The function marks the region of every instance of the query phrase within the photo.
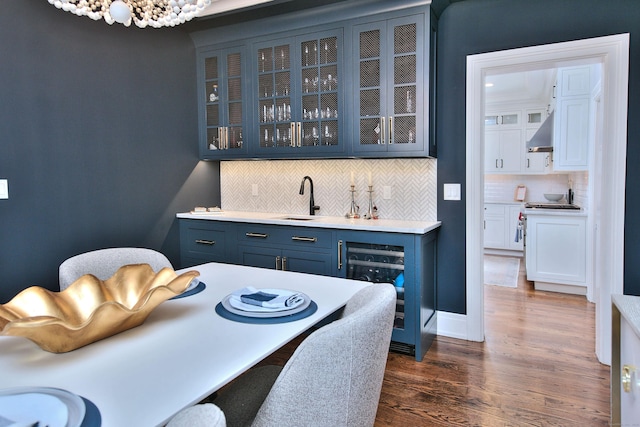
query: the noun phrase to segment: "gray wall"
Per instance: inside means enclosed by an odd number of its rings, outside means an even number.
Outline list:
[[[9,179],[9,200],[0,200],[0,302],[6,302],[20,290],[34,284],[57,290],[57,267],[64,259],[81,252],[109,246],[142,246],[162,250],[177,267],[179,247],[175,212],[188,210],[197,204],[211,205],[219,203],[219,163],[199,162],[197,150],[197,107],[195,101],[195,51],[189,35],[179,28],[143,30],[114,25],[61,11],[43,0],[0,0],[0,178]]]
[[[438,183],[455,182],[465,183],[465,113],[466,55],[622,33],[630,33],[630,62],[629,107],[625,241],[625,293],[640,296],[640,227],[635,219],[640,205],[640,192],[635,188],[640,179],[640,119],[640,96],[637,76],[640,71],[640,3],[636,0],[469,0],[454,3],[445,9],[439,20],[438,93],[437,107]],[[465,215],[464,200],[460,203],[444,202],[442,196],[442,185],[439,184],[438,215],[443,224],[440,234],[438,260],[438,310],[466,314],[465,271]]]

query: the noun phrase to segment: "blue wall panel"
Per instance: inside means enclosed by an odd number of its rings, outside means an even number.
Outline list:
[[[469,0],[453,3],[443,11],[439,19],[438,70],[438,99],[436,103],[438,152],[438,183],[457,182],[465,183],[465,151],[466,55],[630,32],[630,47],[629,111],[626,207],[626,223],[625,238],[625,294],[640,295],[640,228],[635,218],[640,206],[640,194],[635,187],[640,180],[640,170],[637,166],[640,159],[640,90],[636,76],[640,71],[640,2],[633,0],[538,0],[534,2],[527,0]],[[443,201],[442,187],[439,183],[438,215],[443,224],[439,234],[438,273],[438,310],[466,314],[465,241],[465,203]]]
[[[0,0],[0,178],[9,179],[9,200],[0,200],[0,302],[5,302],[31,283],[57,290],[57,267],[64,259],[77,253],[109,246],[143,246],[161,250],[178,266],[179,246],[175,212],[189,210],[195,204],[219,204],[219,164],[199,162],[197,148],[197,118],[195,96],[195,50],[189,35],[179,28],[145,30],[97,21],[58,10],[47,2],[38,0],[20,1]]]

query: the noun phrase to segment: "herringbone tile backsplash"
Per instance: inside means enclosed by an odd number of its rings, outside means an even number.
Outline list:
[[[378,209],[380,218],[389,219],[437,221],[436,193],[437,187],[437,159],[341,159],[337,160],[225,161],[220,163],[221,197],[221,207],[225,210],[303,214],[309,214],[309,182],[305,183],[305,195],[298,195],[303,176],[309,176],[313,179],[315,203],[321,208],[317,215],[334,216],[344,216],[349,210],[351,198],[350,188],[351,172],[354,173],[356,204],[360,205],[360,215],[366,213],[368,206],[368,175],[371,171],[374,194],[373,200]],[[390,186],[390,199],[383,198],[383,186]],[[257,195],[253,195],[253,186],[257,185]]]

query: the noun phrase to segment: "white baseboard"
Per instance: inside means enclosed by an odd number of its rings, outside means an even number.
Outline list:
[[[467,330],[467,316],[462,314],[437,311],[437,335],[466,340],[468,339]]]

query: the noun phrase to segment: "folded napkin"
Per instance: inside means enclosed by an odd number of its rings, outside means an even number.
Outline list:
[[[231,294],[231,299],[237,302],[242,302],[242,303],[274,310],[293,309],[304,303],[304,298],[302,294],[284,290],[268,289],[269,292],[259,290],[253,287],[246,287],[236,291]]]

